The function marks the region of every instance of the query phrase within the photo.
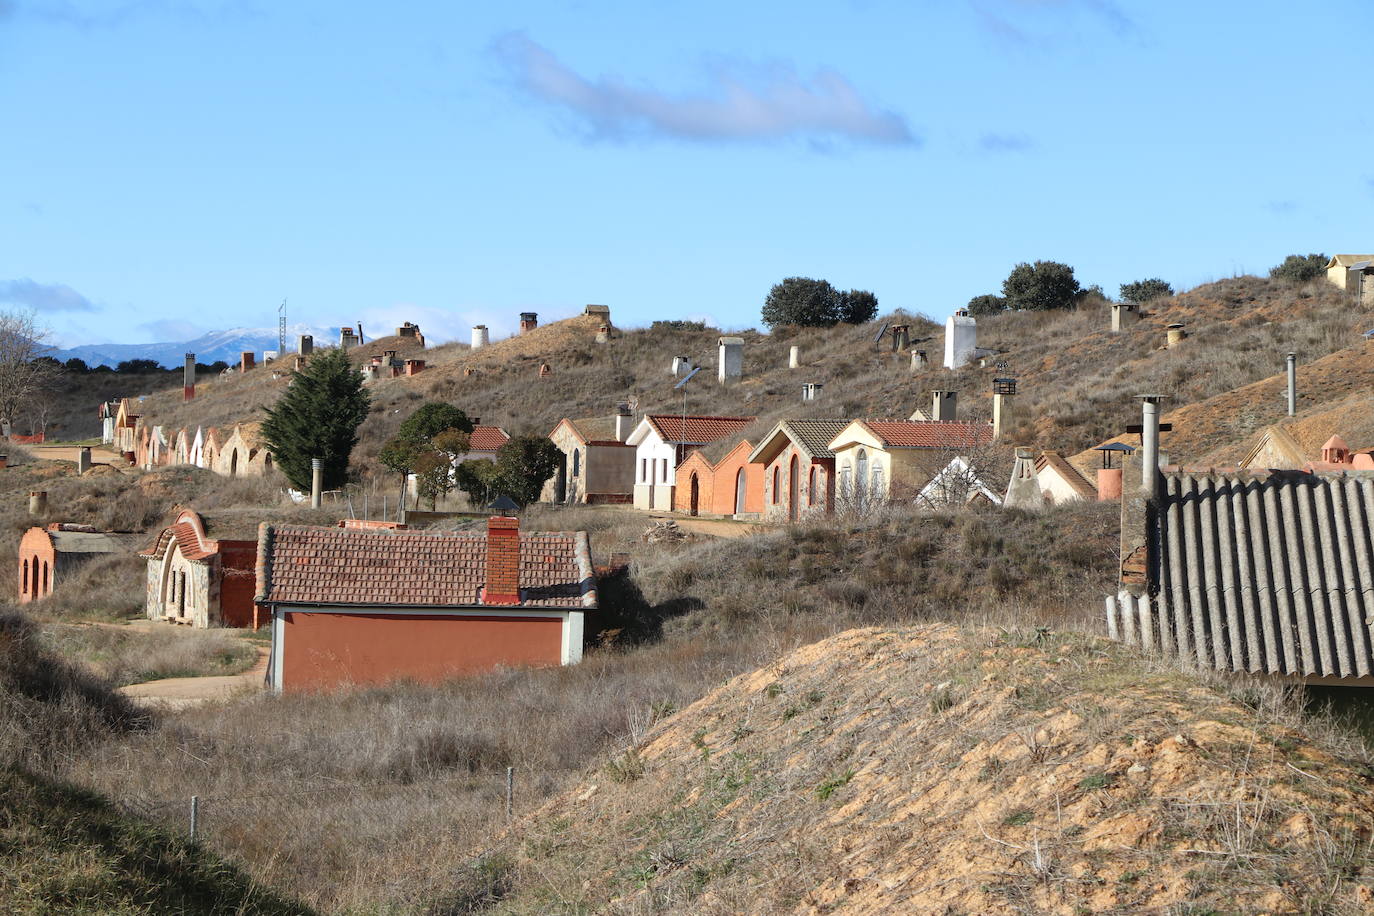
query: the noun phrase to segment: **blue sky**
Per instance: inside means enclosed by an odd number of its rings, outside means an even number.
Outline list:
[[[1180,288],[1242,272],[1263,272],[1289,253],[1374,251],[1374,118],[1366,105],[1374,75],[1359,28],[1369,4],[1114,2],[1110,0],[862,0],[809,4],[764,2],[360,3],[210,0],[0,0],[0,307],[34,307],[59,344],[180,340],[212,327],[271,326],[284,296],[294,323],[383,327],[414,319],[431,338],[462,337],[476,321],[509,332],[523,309],[553,320],[604,302],[625,327],[664,317],[707,317],[724,327],[753,327],[769,285],[788,275],[814,276],[877,293],[881,304],[940,316],[999,285],[1018,260],[1059,259],[1113,295],[1121,283],[1158,275]]]

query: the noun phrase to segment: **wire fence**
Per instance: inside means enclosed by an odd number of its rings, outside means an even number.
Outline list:
[[[523,770],[509,766],[502,772],[467,774],[410,782],[348,783],[287,790],[196,795],[177,798],[151,799],[125,796],[119,804],[131,814],[183,831],[193,841],[203,840],[222,831],[307,829],[329,819],[330,808],[347,808],[347,819],[395,823],[399,820],[426,820],[444,812],[465,811],[468,816],[491,822],[509,821],[528,800],[543,798],[575,770]]]

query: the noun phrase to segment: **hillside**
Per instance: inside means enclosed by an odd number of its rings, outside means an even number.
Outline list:
[[[1349,445],[1374,444],[1370,391],[1374,389],[1374,343],[1363,341],[1310,362],[1300,362],[1297,368],[1298,416],[1287,418],[1285,371],[1204,400],[1164,410],[1161,421],[1173,424],[1174,430],[1161,434],[1161,446],[1174,460],[1201,465],[1234,464],[1242,459],[1267,426],[1277,423],[1288,431],[1310,457],[1316,457],[1324,441],[1336,432],[1349,439]],[[1089,449],[1071,459],[1081,468],[1094,467],[1101,457]],[[1138,445],[1137,435],[1121,435],[1109,440]]]
[[[1003,351],[988,364],[950,372],[939,367],[944,329],[924,319],[898,312],[866,325],[745,332],[744,380],[724,387],[714,381],[716,330],[618,329],[610,343],[595,343],[598,320],[586,315],[554,323],[475,351],[457,343],[424,351],[429,369],[416,377],[381,381],[371,386],[375,401],[357,454],[363,471],[409,411],[430,398],[451,401],[485,422],[520,432],[546,433],[564,416],[609,415],[618,401],[636,402],[639,412],[683,410],[684,400],[669,369],[674,356],[687,356],[706,368],[685,388],[687,411],[780,418],[784,416],[907,416],[939,387],[960,390],[960,411],[968,416],[989,416],[992,378],[1010,375],[1018,379],[1019,391],[1009,425],[1015,442],[1077,452],[1107,439],[1135,420],[1137,393],[1162,393],[1177,408],[1259,382],[1282,370],[1284,352],[1297,350],[1305,367],[1332,353],[1363,344],[1359,335],[1366,320],[1337,289],[1321,281],[1304,287],[1250,276],[1215,282],[1152,304],[1147,315],[1120,334],[1109,333],[1109,305],[1094,298],[1073,312],[1010,313],[979,320],[979,345]],[[142,408],[149,423],[169,425],[222,425],[257,418],[288,383],[268,366],[202,384],[195,403],[184,405],[177,387],[147,397]],[[872,341],[882,321],[911,323],[914,347],[927,350],[934,368],[912,375],[909,357]],[[1167,324],[1184,323],[1189,335],[1180,347],[1162,349]],[[821,402],[802,405],[799,394],[803,381],[824,384]],[[1276,402],[1264,388],[1242,394],[1261,413]],[[368,343],[353,354],[357,363],[398,341],[386,339]],[[789,347],[800,346],[802,369],[786,369]],[[1253,430],[1240,428],[1222,432],[1241,437]]]
[[[938,626],[853,630],[793,652],[756,672],[739,676],[658,726],[481,852],[470,866],[466,901],[485,912],[912,913],[1362,913],[1374,906],[1371,770],[1351,749],[1295,730],[1263,690],[1236,689],[1234,698],[1179,673],[1157,669],[1096,638],[1039,631],[966,630]]]

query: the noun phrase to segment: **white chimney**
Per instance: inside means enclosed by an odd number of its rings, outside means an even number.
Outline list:
[[[935,422],[954,422],[956,418],[957,398],[957,392],[948,390],[935,390],[933,394],[931,420]]]
[[[620,442],[625,442],[633,429],[633,418],[628,404],[617,404],[615,419],[615,439]]]

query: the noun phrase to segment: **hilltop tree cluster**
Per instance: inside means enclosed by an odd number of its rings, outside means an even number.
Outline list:
[[[1285,280],[1296,283],[1308,282],[1323,276],[1329,259],[1327,255],[1318,253],[1312,253],[1305,255],[1291,254],[1281,263],[1270,270],[1270,278]]]
[[[801,277],[789,277],[772,287],[765,299],[762,311],[762,320],[766,326],[793,325],[811,327],[827,327],[839,323],[860,324],[870,321],[878,314],[878,299],[872,292],[861,290],[839,291],[827,281]]]

